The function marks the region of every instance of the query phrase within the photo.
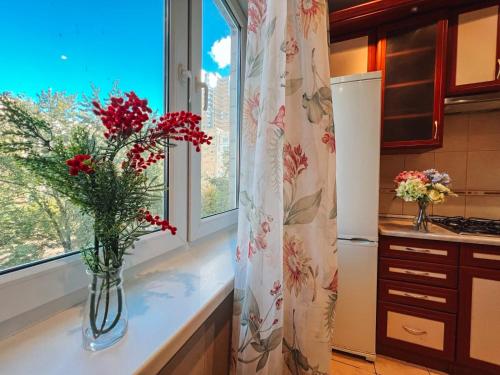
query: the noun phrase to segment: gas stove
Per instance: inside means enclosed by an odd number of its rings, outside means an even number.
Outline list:
[[[438,216],[430,216],[431,222],[444,228],[459,234],[471,234],[494,235],[500,235],[500,220],[495,220],[479,218],[466,218],[459,216],[452,217]]]

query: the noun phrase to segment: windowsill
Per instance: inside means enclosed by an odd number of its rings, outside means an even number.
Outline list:
[[[129,318],[128,332],[123,339],[112,347],[97,353],[88,352],[82,348],[81,327],[83,305],[78,305],[59,313],[0,342],[0,361],[3,372],[10,374],[96,374],[156,374],[173,356],[219,305],[233,290],[234,267],[233,254],[235,248],[236,230],[232,228],[192,244],[189,248],[170,252],[131,269],[126,276],[125,289]]]

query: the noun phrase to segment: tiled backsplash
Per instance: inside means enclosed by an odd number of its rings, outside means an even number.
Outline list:
[[[393,179],[401,170],[422,170],[433,168],[449,173],[453,181],[452,189],[460,195],[456,197],[451,197],[443,204],[430,207],[430,213],[435,215],[477,217],[500,219],[500,111],[493,112],[447,115],[445,119],[443,148],[418,153],[382,155],[380,173],[380,214],[396,214],[415,215],[417,210],[415,203],[405,203],[399,199],[394,199],[394,186]]]

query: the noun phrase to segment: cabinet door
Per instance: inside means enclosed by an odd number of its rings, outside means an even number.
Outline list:
[[[380,33],[378,68],[383,71],[382,120],[382,148],[387,149],[407,148],[438,147],[442,145],[442,126],[444,98],[443,81],[446,40],[447,21],[441,20],[407,27],[403,29],[391,27],[387,28]]]
[[[334,40],[330,45],[330,76],[333,77],[356,74],[365,73],[369,71],[375,70],[375,51],[376,47],[375,40],[375,36],[371,34],[365,34],[357,36]]]
[[[494,373],[500,373],[500,271],[469,267],[462,267],[460,274],[460,304],[458,334],[458,362],[466,366]]]
[[[450,29],[450,62],[448,86],[448,95],[470,94],[498,90],[500,86],[499,14],[500,8],[500,0],[482,2],[481,7],[468,8],[455,13],[451,20]]]

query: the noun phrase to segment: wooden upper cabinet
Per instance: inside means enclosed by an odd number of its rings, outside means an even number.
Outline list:
[[[500,90],[500,42],[499,23],[500,1],[482,1],[481,5],[456,11],[450,19],[450,37],[448,87],[448,95],[454,95],[469,94]]]
[[[401,23],[395,25],[382,28],[379,34],[377,68],[383,72],[382,93],[382,149],[389,149],[438,147],[442,146],[444,93],[444,76],[447,21],[439,19],[414,21],[405,25]]]
[[[376,46],[375,41],[375,36],[366,34],[347,39],[334,41],[330,44],[330,76],[333,77],[364,73],[374,70],[375,66],[375,50]]]

